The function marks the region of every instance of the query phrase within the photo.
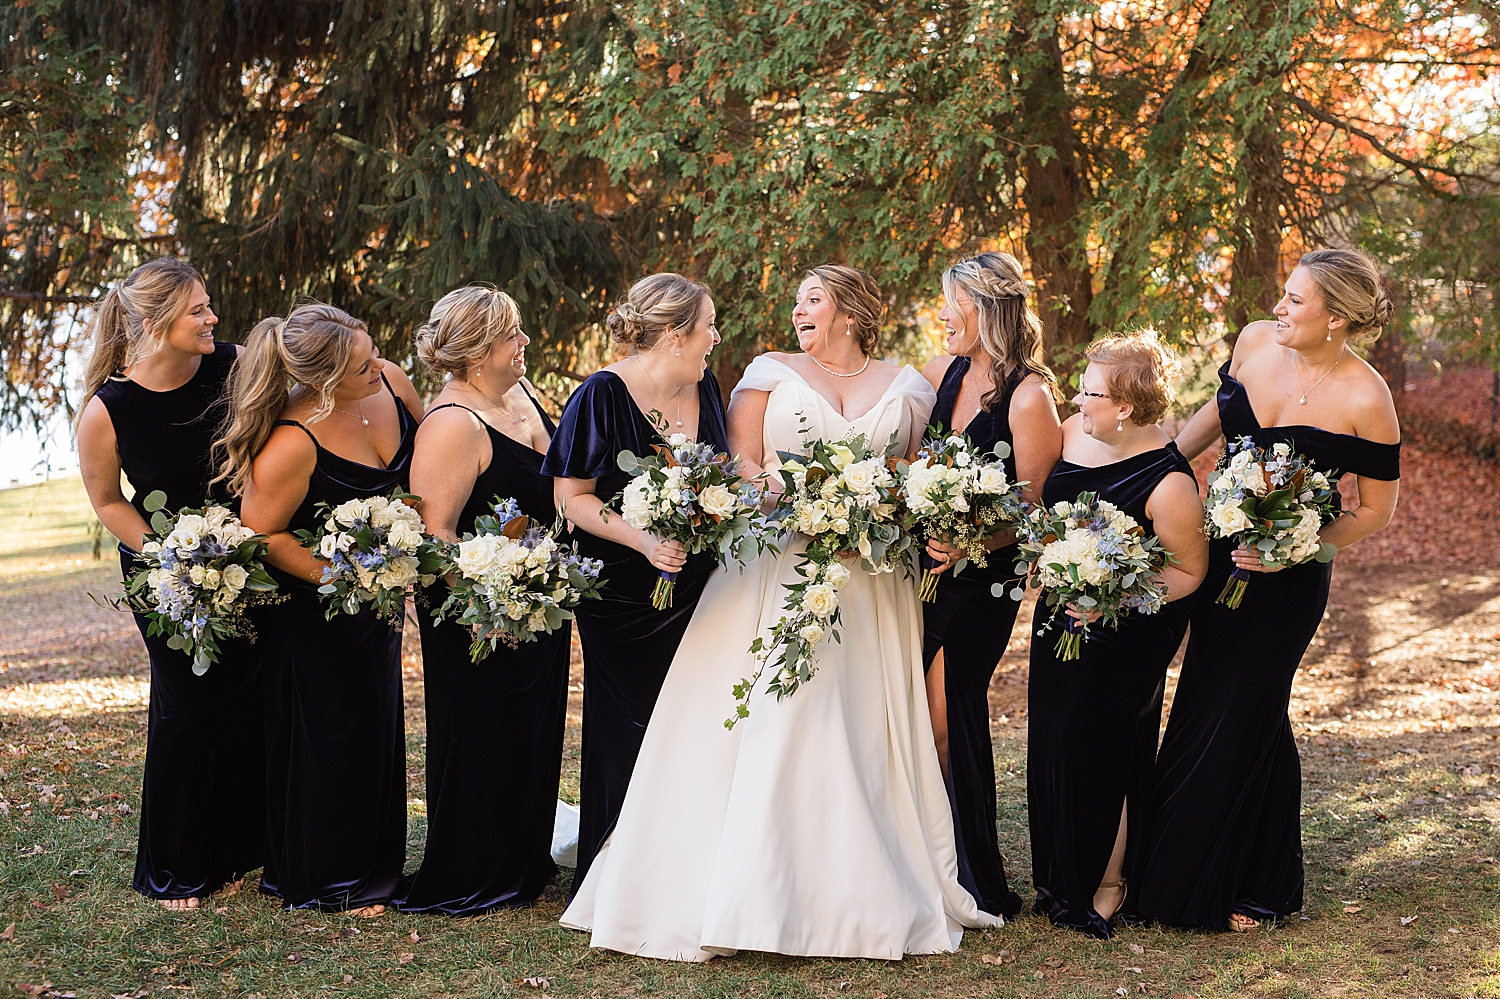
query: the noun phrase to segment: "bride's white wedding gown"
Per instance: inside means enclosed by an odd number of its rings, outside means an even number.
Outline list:
[[[618,823],[561,920],[567,927],[592,931],[591,946],[654,958],[700,961],[741,949],[807,956],[899,959],[905,954],[953,951],[965,927],[1002,926],[1003,920],[981,912],[959,883],[950,809],[932,736],[921,661],[922,621],[914,581],[900,571],[872,576],[857,569],[840,595],[842,643],[824,640],[813,679],[781,702],[756,690],[748,717],[729,732],[722,725],[735,706],[730,688],[756,666],[747,648],[778,619],[805,537],[738,570],[734,565],[712,576],[672,663],[650,722]],[[800,451],[804,437],[838,439],[861,431],[879,448],[896,432],[903,453],[926,425],[936,393],[914,369],[904,368],[873,409],[850,423],[786,364],[762,355],[751,363],[736,390],[768,390],[763,453],[774,470],[777,450]]]

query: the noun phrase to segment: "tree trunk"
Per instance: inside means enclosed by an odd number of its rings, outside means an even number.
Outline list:
[[[1249,181],[1247,197],[1242,212],[1241,241],[1232,263],[1229,300],[1226,308],[1227,340],[1232,344],[1246,323],[1270,316],[1280,296],[1280,254],[1282,237],[1281,192],[1284,182],[1282,171],[1282,149],[1277,131],[1268,124],[1259,124],[1246,137],[1245,158],[1242,162]]]
[[[1093,297],[1092,274],[1080,237],[1080,209],[1084,196],[1070,97],[1066,88],[1062,55],[1055,22],[1045,22],[1040,33],[1031,32],[1032,14],[1024,11],[1018,18],[1017,50],[1030,52],[1020,66],[1023,82],[1021,94],[1022,118],[1030,142],[1020,160],[1024,184],[1023,199],[1027,215],[1026,245],[1037,293],[1046,347],[1084,345],[1093,338],[1094,329],[1087,316]],[[1044,158],[1035,146],[1049,147],[1052,153]]]

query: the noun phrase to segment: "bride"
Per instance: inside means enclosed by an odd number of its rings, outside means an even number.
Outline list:
[[[750,642],[773,626],[807,538],[795,538],[747,566],[714,573],[674,658],[651,720],[617,824],[561,920],[569,928],[592,931],[591,946],[662,959],[701,961],[743,949],[801,956],[899,959],[905,954],[955,951],[966,927],[999,926],[959,884],[951,816],[935,750],[923,681],[921,619],[914,582],[899,572],[871,575],[857,570],[840,595],[842,643],[824,640],[815,677],[786,700],[755,694],[749,718],[726,732],[734,683],[754,670]],[[899,369],[871,357],[885,306],[872,277],[850,267],[826,265],[813,269],[802,283],[793,317],[803,354],[765,353],[750,363],[730,402],[729,438],[749,474],[778,467],[777,450],[800,450],[805,440],[864,434],[879,448],[895,433],[903,453],[919,440],[936,397],[930,385],[909,366]]]

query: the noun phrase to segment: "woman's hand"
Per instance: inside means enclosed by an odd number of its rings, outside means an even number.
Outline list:
[[[664,572],[675,573],[680,572],[684,566],[687,558],[687,552],[681,542],[675,540],[665,541],[647,532],[642,531],[637,548],[654,567]]]
[[[1230,553],[1236,568],[1248,571],[1266,573],[1280,572],[1284,567],[1280,565],[1270,566],[1263,564],[1259,551],[1242,546]]]
[[[936,574],[940,574],[950,569],[965,557],[965,552],[937,538],[929,538],[926,548],[926,553],[938,563],[930,571]]]
[[[1066,614],[1069,618],[1080,621],[1085,621],[1091,625],[1097,621],[1102,617],[1102,613],[1098,611],[1093,611],[1086,613],[1080,610],[1075,603],[1068,603],[1066,606]]]

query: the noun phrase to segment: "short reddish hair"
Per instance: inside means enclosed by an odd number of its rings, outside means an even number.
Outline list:
[[[1106,368],[1104,374],[1110,398],[1117,402],[1130,404],[1134,408],[1130,419],[1139,426],[1150,426],[1160,421],[1175,399],[1174,383],[1180,374],[1181,364],[1176,353],[1164,345],[1155,330],[1147,328],[1129,332],[1109,334],[1094,341],[1085,349],[1085,356],[1092,362]]]

